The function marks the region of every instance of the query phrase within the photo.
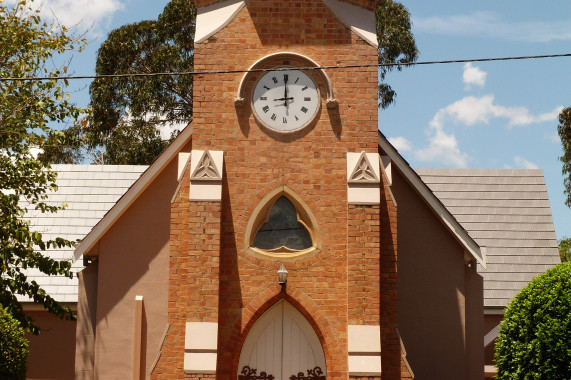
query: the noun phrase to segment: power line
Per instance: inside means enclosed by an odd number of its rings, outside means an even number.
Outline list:
[[[148,73],[113,74],[95,75],[71,76],[26,77],[12,77],[0,78],[0,82],[15,81],[35,81],[58,80],[93,79],[112,78],[126,78],[147,77],[170,76],[186,76],[209,75],[232,74],[241,73],[262,72],[288,70],[321,70],[325,69],[330,70],[381,67],[403,67],[419,65],[451,64],[456,63],[486,62],[519,60],[540,59],[552,58],[571,57],[571,53],[561,54],[539,55],[486,58],[465,59],[412,62],[353,65],[324,66],[314,67],[298,67],[258,69],[244,70],[226,70],[193,72],[170,72]]]

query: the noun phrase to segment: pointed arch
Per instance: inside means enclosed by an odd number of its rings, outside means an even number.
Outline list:
[[[260,292],[244,306],[242,316],[234,322],[231,334],[225,349],[226,352],[232,353],[232,361],[231,372],[234,376],[238,371],[238,366],[239,358],[245,339],[261,316],[274,305],[282,300],[286,301],[294,307],[311,325],[318,337],[324,352],[326,363],[331,363],[347,355],[343,351],[342,346],[337,339],[337,336],[329,322],[328,316],[320,306],[307,294],[293,284],[288,284],[287,291],[284,292],[279,284],[275,283]]]
[[[293,305],[282,299],[270,307],[256,322],[248,334],[241,349],[238,367],[238,378],[250,379],[259,377],[247,376],[257,372],[275,376],[276,380],[289,379],[293,375],[312,371],[319,372],[325,379],[326,367],[325,354],[318,336],[309,322]]]
[[[313,213],[305,201],[289,187],[282,185],[269,193],[262,199],[254,209],[250,217],[245,231],[244,248],[245,250],[256,257],[275,261],[289,261],[296,260],[303,256],[310,256],[319,253],[322,249],[322,244],[320,231],[317,220]],[[282,197],[286,198],[292,204],[295,209],[297,221],[307,232],[311,241],[311,246],[301,249],[290,248],[285,245],[277,248],[269,249],[260,248],[255,246],[254,242],[259,231],[270,219],[270,214],[274,206]]]

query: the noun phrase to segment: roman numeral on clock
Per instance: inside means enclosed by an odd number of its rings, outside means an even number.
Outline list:
[[[271,117],[271,120],[275,121],[277,117],[276,113],[275,115],[274,113]]]
[[[263,113],[267,113],[269,110],[270,109],[269,106],[265,106],[261,109],[265,112]]]
[[[281,121],[285,124],[287,124],[287,118],[285,117],[283,117],[283,121]]]
[[[263,88],[267,90],[270,90],[270,88],[264,85]]]
[[[307,101],[311,101],[311,97],[304,97],[304,101],[309,102]]]
[[[302,91],[304,91],[308,89],[308,86],[306,86],[302,88]]]
[[[267,101],[267,97],[260,97],[260,100],[265,101]]]
[[[302,112],[307,113],[308,111],[309,110],[305,107],[302,107],[301,110]]]
[[[278,79],[275,77],[272,78],[272,79],[275,85],[276,84],[278,83]]]

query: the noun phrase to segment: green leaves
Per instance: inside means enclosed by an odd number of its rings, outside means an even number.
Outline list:
[[[176,123],[189,123],[192,117],[192,76],[175,76],[164,76],[117,78],[100,78],[95,80],[90,87],[92,116],[89,123],[82,131],[88,146],[92,149],[99,149],[103,154],[103,161],[108,164],[150,164],[165,149],[169,142],[161,138],[160,129],[166,125]],[[149,20],[123,26],[111,32],[98,51],[96,70],[97,75],[118,74],[134,74],[169,72],[176,73],[193,71],[195,11],[193,3],[186,0],[171,0],[157,20]]]
[[[34,210],[44,213],[59,211],[63,206],[46,203],[47,192],[56,189],[55,173],[51,172],[49,166],[36,159],[32,153],[32,148],[42,148],[61,141],[61,132],[52,131],[53,124],[73,122],[83,111],[71,103],[63,82],[55,79],[47,81],[0,81],[0,305],[20,321],[23,327],[36,333],[40,332],[30,318],[24,314],[16,295],[27,296],[33,301],[41,304],[49,311],[61,317],[74,318],[71,310],[62,307],[34,282],[29,282],[26,274],[28,269],[36,269],[48,275],[59,275],[72,276],[71,263],[56,261],[43,254],[44,250],[54,247],[70,246],[74,243],[59,238],[52,241],[45,241],[40,233],[32,230],[29,221],[22,219],[27,211]],[[52,60],[56,55],[81,46],[83,42],[67,36],[65,28],[49,25],[41,20],[37,13],[27,6],[27,0],[7,6],[0,2],[0,78],[23,77],[40,75],[59,76],[66,68],[50,67]]]
[[[559,265],[543,274],[536,277],[514,298],[506,310],[504,320],[500,327],[500,332],[496,345],[496,364],[498,368],[498,379],[571,379],[571,261]]]
[[[567,238],[565,237],[558,241],[558,248],[561,261],[562,262],[564,262],[571,261],[571,238]]]
[[[22,380],[26,379],[26,360],[28,353],[28,342],[24,335],[24,331],[18,321],[16,320],[0,306],[0,359],[0,379],[5,379]]]
[[[377,27],[377,35],[379,46],[379,64],[408,63],[416,61],[419,53],[411,29],[410,15],[407,9],[403,5],[392,0],[385,0],[380,3],[376,11]],[[387,74],[395,67],[400,71],[403,66],[382,66],[379,70],[380,83],[378,92],[379,100],[379,107],[386,108],[395,101],[396,96],[396,92],[392,90],[391,86],[383,82]]]
[[[558,133],[563,147],[563,155],[559,158],[563,165],[562,168],[562,173],[565,177],[564,182],[566,198],[565,204],[571,208],[571,106],[563,109],[559,115]]]

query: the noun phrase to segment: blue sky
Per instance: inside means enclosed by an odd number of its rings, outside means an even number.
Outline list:
[[[398,93],[396,104],[380,113],[379,128],[396,146],[413,167],[519,168],[542,168],[544,172],[558,238],[571,235],[571,210],[564,205],[561,165],[557,159],[563,151],[556,132],[558,112],[562,106],[571,106],[571,58],[464,64],[421,65],[388,74],[387,81]],[[552,0],[545,2],[534,0],[483,0],[472,2],[443,0],[421,1],[402,1],[411,13],[415,38],[420,51],[419,61],[571,53],[571,0]],[[117,27],[144,19],[155,19],[168,2],[164,0],[45,0],[43,13],[48,16],[51,10],[66,25],[78,24],[79,29],[90,27],[87,37],[89,44],[84,53],[74,56],[70,66],[75,75],[93,74],[97,48],[105,39],[108,32]],[[77,90],[72,96],[81,105],[87,105],[89,81],[72,83]]]

